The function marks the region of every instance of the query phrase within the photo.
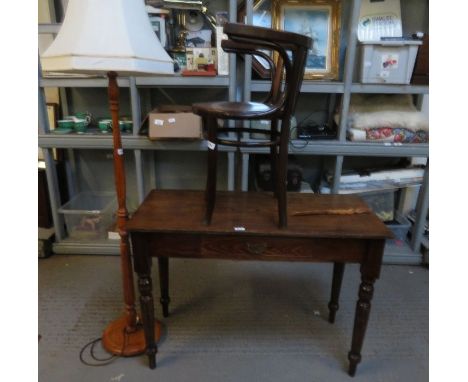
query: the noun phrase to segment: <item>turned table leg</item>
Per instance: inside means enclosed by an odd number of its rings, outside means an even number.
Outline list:
[[[149,238],[143,234],[132,234],[132,242],[134,262],[134,269],[138,277],[138,287],[140,296],[141,316],[145,337],[146,347],[146,351],[149,361],[149,367],[152,369],[156,368],[156,359],[157,347],[156,342],[159,337],[160,331],[159,325],[155,325],[154,306],[152,290],[152,280],[151,276],[152,260],[149,248]]]
[[[169,291],[169,264],[168,266],[169,260],[167,257],[159,257],[158,260],[159,271],[160,287],[161,295],[160,302],[162,306],[164,318],[169,316],[168,306],[170,302]]]
[[[332,289],[331,294],[330,301],[328,305],[329,311],[329,322],[334,324],[337,310],[339,309],[339,299],[341,288],[344,271],[345,265],[344,263],[335,262],[334,265],[333,270]]]
[[[364,339],[371,308],[371,300],[373,296],[375,280],[379,277],[382,258],[385,241],[383,240],[369,241],[368,247],[368,251],[361,264],[361,283],[359,289],[359,298],[356,305],[356,308],[351,348],[348,357],[350,363],[348,372],[350,376],[354,376],[356,372],[357,366],[361,359],[361,351]]]
[[[146,353],[149,359],[149,367],[152,369],[156,368],[156,360],[157,346],[155,341],[154,318],[154,306],[152,292],[152,280],[150,274],[142,274],[138,273],[138,284],[140,295],[140,300],[143,324],[147,349],[146,348]]]

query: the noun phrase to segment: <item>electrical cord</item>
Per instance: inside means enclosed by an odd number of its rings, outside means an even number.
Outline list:
[[[293,132],[293,131],[297,130],[297,127],[294,127],[290,129],[290,133],[289,142],[290,145],[297,150],[301,150],[305,148],[308,145],[309,141],[310,140],[304,139],[300,139],[305,142],[301,145],[297,145],[292,142],[294,142],[292,138],[291,140],[291,136]]]
[[[96,357],[94,353],[94,348],[96,344],[102,340],[102,338],[98,338],[94,340],[85,345],[81,350],[79,356],[81,363],[88,366],[104,366],[109,364],[115,360],[119,356],[113,355],[106,359],[101,359]],[[85,360],[83,356],[85,351],[85,350],[90,347],[91,347],[90,354],[91,358],[95,361],[101,362],[99,363],[91,363]]]
[[[81,362],[86,365],[95,367],[107,365],[115,361],[115,359],[121,356],[113,354],[107,358],[98,358],[95,353],[95,347],[97,343],[102,341],[102,337],[100,337],[87,343],[81,350],[79,356]],[[89,354],[93,361],[97,361],[97,363],[93,363],[89,362],[84,359],[84,353],[89,347],[90,350]],[[123,331],[124,337],[124,341],[122,347],[122,353],[126,346],[128,338],[128,335],[124,327]]]

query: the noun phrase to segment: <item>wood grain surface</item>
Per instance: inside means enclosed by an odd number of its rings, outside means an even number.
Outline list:
[[[368,210],[367,204],[356,195],[324,195],[293,193],[288,193],[288,228],[278,228],[278,220],[276,201],[272,193],[254,192],[218,192],[216,208],[210,226],[203,224],[205,204],[203,191],[179,190],[152,190],[127,224],[127,231],[132,232],[155,232],[200,233],[231,235],[257,235],[294,237],[353,238],[383,239],[393,237],[391,232],[373,213],[337,214],[330,214],[330,211],[355,210],[359,211]],[[302,211],[307,212],[307,215],[298,215]],[[313,211],[325,211],[322,215]]]

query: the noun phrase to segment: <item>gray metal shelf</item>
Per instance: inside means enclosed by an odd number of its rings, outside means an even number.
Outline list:
[[[411,144],[375,143],[341,142],[337,140],[329,141],[310,141],[302,148],[306,141],[294,140],[293,145],[289,146],[289,153],[300,155],[329,155],[362,156],[401,157],[421,157],[430,155],[428,144]],[[87,135],[71,134],[67,135],[41,134],[39,138],[39,147],[45,148],[112,149],[112,135]],[[128,149],[178,151],[206,151],[207,145],[206,140],[182,141],[151,141],[144,136],[122,135],[123,148]],[[269,148],[242,148],[241,152],[247,154],[269,153]],[[220,145],[219,150],[234,152],[234,148]],[[259,140],[246,140],[252,142]]]
[[[136,77],[136,85],[140,87],[144,86],[171,87],[229,87],[229,76],[201,77],[195,77],[197,76],[189,77],[190,76],[185,77],[180,75],[175,75],[173,76],[149,77]]]
[[[344,86],[342,82],[334,81],[312,81],[304,80],[301,87],[301,93],[343,93],[344,89]],[[271,81],[265,80],[252,80],[250,88],[252,92],[269,92],[271,85]]]
[[[353,83],[351,86],[351,93],[366,93],[405,94],[429,94],[429,86],[419,85],[412,85],[384,84],[369,84]]]
[[[428,144],[407,144],[385,143],[365,143],[333,140],[325,140],[309,141],[305,147],[305,141],[299,140],[294,140],[289,146],[289,153],[299,155],[321,155],[344,156],[369,156],[392,157],[424,157],[429,155],[429,148]],[[241,150],[244,152],[251,153],[269,153],[268,149],[262,148],[249,148]]]
[[[60,135],[51,133],[49,134],[40,134],[38,139],[40,148],[63,148],[86,149],[112,149],[113,145],[112,139],[112,135],[108,134],[76,134]],[[148,150],[183,151],[207,151],[207,144],[205,140],[164,140],[152,141],[143,136],[127,135],[123,134],[122,137],[123,148],[131,150]],[[231,147],[220,146],[218,150],[223,151],[232,152],[236,150]]]
[[[136,77],[136,86],[142,87],[229,87],[229,76],[201,77],[186,77],[179,75],[172,76],[160,76]],[[429,86],[416,85],[374,84],[369,84],[353,83],[351,86],[351,93],[375,93],[398,94],[429,94]],[[101,77],[46,77],[41,79],[39,83],[41,87],[92,87],[97,88],[101,87],[106,88],[108,83],[107,78]],[[304,81],[301,88],[301,93],[344,93],[344,84],[340,82]],[[270,81],[261,80],[251,81],[251,92],[265,92],[269,91],[271,85]],[[129,87],[129,78],[118,78],[119,87]]]
[[[173,76],[162,76],[158,77],[154,76],[142,77],[135,77],[137,87],[157,87],[229,87],[229,80],[228,76],[205,77],[186,77],[179,75],[175,75]],[[39,83],[40,87],[78,87],[101,88],[107,88],[108,82],[107,78],[101,77],[60,77],[46,77],[41,79]],[[118,83],[120,87],[129,87],[129,78],[118,78]]]
[[[429,94],[429,86],[417,85],[378,84],[373,84],[351,83],[351,93],[365,93],[398,94]],[[310,81],[304,80],[301,89],[301,93],[334,93],[338,94],[344,92],[344,83],[335,81]],[[251,92],[266,92],[270,90],[271,82],[267,80],[255,80],[251,82]]]
[[[103,88],[107,88],[108,84],[108,79],[103,77],[60,77],[46,77],[41,78],[39,82],[39,86],[44,88],[46,87],[61,88],[76,87]],[[119,78],[117,79],[119,87],[129,87],[129,78]]]
[[[73,254],[96,255],[119,255],[120,251],[119,246],[119,240],[111,240],[91,241],[87,242],[79,241],[74,241],[67,238],[59,242],[54,243],[52,248],[54,253],[59,254]]]

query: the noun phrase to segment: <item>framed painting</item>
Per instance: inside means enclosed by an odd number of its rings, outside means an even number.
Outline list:
[[[273,0],[272,18],[273,28],[302,34],[311,37],[313,41],[311,49],[309,50],[305,68],[304,79],[335,79],[338,77],[339,63],[339,48],[340,32],[341,4],[340,0]]]

